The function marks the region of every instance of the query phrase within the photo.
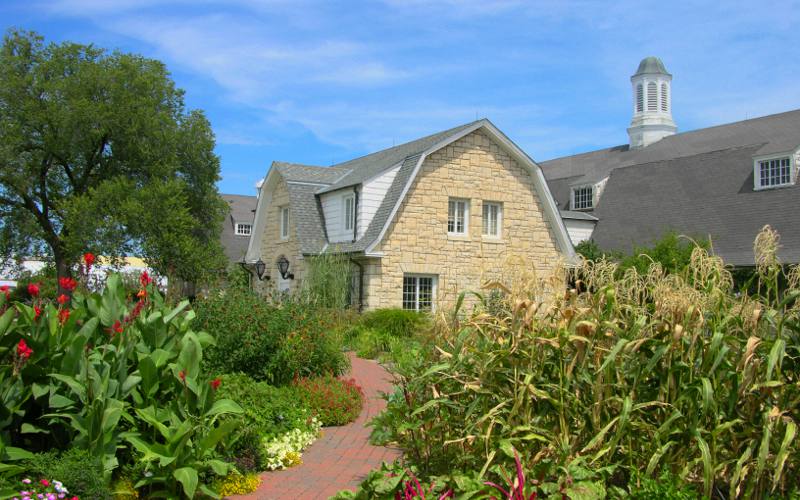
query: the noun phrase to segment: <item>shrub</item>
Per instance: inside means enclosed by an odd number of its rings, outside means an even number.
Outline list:
[[[43,478],[57,479],[68,489],[70,496],[77,496],[81,498],[102,500],[113,498],[111,490],[103,479],[103,465],[100,459],[83,450],[73,448],[60,455],[56,452],[39,453],[24,462],[25,475],[36,481]]]
[[[352,302],[351,297],[352,264],[346,254],[325,253],[305,259],[307,271],[300,296],[302,301],[315,307],[335,309],[344,309],[349,307]]]
[[[428,321],[428,316],[424,313],[396,308],[386,308],[367,312],[363,314],[361,322],[366,328],[376,330],[382,333],[396,337],[409,338],[427,325]]]
[[[274,470],[291,467],[302,463],[302,452],[315,441],[320,434],[321,424],[319,420],[312,418],[309,430],[294,429],[275,438],[262,440],[262,451],[263,461],[260,465],[262,469],[270,470]]]
[[[336,426],[346,424],[356,419],[360,413],[363,406],[364,396],[362,389],[353,379],[346,380],[338,378],[332,375],[327,375],[317,378],[307,378],[296,381],[294,385],[297,389],[298,399],[310,407],[313,414],[326,426]]]
[[[197,301],[194,306],[199,326],[217,336],[217,344],[206,351],[205,365],[207,370],[218,374],[242,372],[255,379],[277,385],[289,384],[294,378],[331,372],[342,373],[346,370],[348,361],[342,350],[338,336],[333,334],[334,324],[330,317],[310,306],[292,302],[276,305],[267,303],[264,298],[250,291],[233,288]]]
[[[800,267],[793,268],[785,279],[791,285],[781,294],[775,289],[782,271],[776,258],[777,236],[767,228],[757,239],[756,252],[760,284],[758,295],[734,294],[731,275],[720,260],[695,247],[685,270],[670,275],[657,263],[643,275],[631,267],[620,278],[611,262],[590,263],[584,268],[587,290],[572,290],[545,307],[533,300],[517,299],[504,315],[475,314],[466,321],[447,326],[438,347],[412,363],[394,366],[400,382],[395,393],[389,396],[387,410],[373,422],[375,441],[397,443],[423,475],[482,470],[490,471],[516,447],[523,456],[536,457],[537,476],[555,477],[565,464],[580,458],[595,469],[610,468],[627,477],[640,470],[649,478],[662,470],[696,486],[707,497],[717,488],[729,497],[756,498],[785,493],[800,486],[800,451],[797,438],[800,392],[797,376],[800,351]]]

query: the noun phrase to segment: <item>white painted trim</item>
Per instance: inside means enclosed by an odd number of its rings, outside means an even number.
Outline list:
[[[303,181],[287,181],[289,180],[285,181],[287,184],[295,185],[299,185],[316,186],[327,187],[331,185],[326,183],[322,183]]]
[[[449,224],[449,208],[450,202],[456,203],[456,217],[458,212],[457,205],[459,203],[464,203],[464,221],[463,219],[464,230],[460,232],[458,231],[446,231],[449,236],[467,237],[469,236],[471,208],[471,199],[458,197],[448,197],[448,226]],[[457,220],[454,218],[454,225],[457,225]]]
[[[285,241],[289,239],[290,235],[291,215],[290,205],[285,205],[280,207],[279,208],[279,221],[280,231],[279,235],[281,241]],[[284,217],[284,212],[286,213],[286,217]]]
[[[494,240],[502,241],[503,237],[503,218],[504,204],[503,202],[487,200],[481,200],[481,235],[483,239],[491,241]],[[484,218],[484,207],[489,206],[490,205],[497,207],[497,235],[488,234],[483,232]]]
[[[588,183],[586,184],[579,184],[570,186],[570,206],[572,211],[581,211],[594,210],[596,203],[596,194],[597,190],[595,184]],[[591,206],[589,207],[577,208],[575,205],[575,190],[585,188],[591,188],[592,192],[591,201]]]
[[[237,236],[251,236],[252,234],[253,224],[251,223],[238,223],[238,222],[234,224],[234,235]],[[239,230],[241,226],[247,226],[249,227],[249,231],[248,233],[240,232]]]
[[[402,192],[377,238],[365,248],[365,254],[370,254],[383,238],[388,230],[417,175],[426,157],[436,151],[481,128],[487,131],[494,139],[500,143],[509,154],[526,167],[533,176],[534,186],[542,203],[545,214],[553,225],[557,244],[565,256],[568,265],[577,265],[578,258],[552,195],[548,187],[541,169],[539,165],[509,139],[487,119],[483,119],[472,126],[439,142],[421,154]]]
[[[416,306],[415,311],[420,312],[419,303],[420,290],[419,279],[422,278],[431,278],[431,308],[430,312],[435,312],[437,308],[439,275],[432,273],[404,273],[400,291],[401,295],[401,308],[406,309],[403,307],[404,297],[404,282],[406,277],[417,279],[416,284]]]

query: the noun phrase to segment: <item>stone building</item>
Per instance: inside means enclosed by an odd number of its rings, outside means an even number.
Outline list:
[[[330,167],[322,167],[274,162],[260,188],[253,230],[245,260],[263,277],[258,286],[264,291],[293,291],[302,286],[308,259],[327,251],[348,255],[354,270],[352,302],[363,308],[397,307],[424,311],[452,303],[462,290],[479,291],[484,284],[503,280],[504,269],[512,259],[546,277],[559,266],[574,262],[575,252],[539,166],[488,120],[483,119]]]

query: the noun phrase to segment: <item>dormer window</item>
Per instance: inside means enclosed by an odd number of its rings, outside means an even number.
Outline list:
[[[252,232],[252,224],[236,223],[235,226],[235,235],[240,236],[250,236]]]
[[[585,186],[576,187],[572,189],[572,210],[589,210],[593,208],[593,186],[589,185]]]
[[[765,159],[756,161],[755,177],[756,181],[756,189],[763,189],[791,185],[794,181],[793,177],[791,157],[785,157]]]
[[[343,196],[342,201],[342,212],[344,229],[347,231],[351,231],[354,229],[355,219],[355,198],[353,194]]]

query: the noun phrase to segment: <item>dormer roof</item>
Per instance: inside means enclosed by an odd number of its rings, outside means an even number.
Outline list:
[[[667,71],[662,61],[658,57],[650,56],[643,59],[640,63],[634,77],[646,74],[661,74],[671,76]]]

